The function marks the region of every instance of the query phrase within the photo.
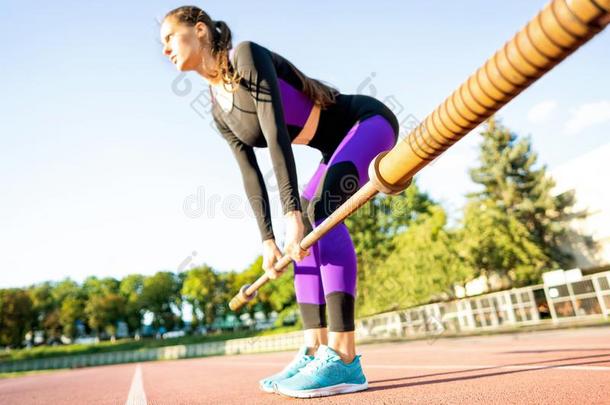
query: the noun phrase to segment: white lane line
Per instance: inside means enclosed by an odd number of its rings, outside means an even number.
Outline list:
[[[127,400],[125,404],[128,405],[147,405],[146,397],[143,385],[142,373],[140,364],[137,364],[135,370]]]
[[[433,370],[441,370],[445,369],[450,370],[461,370],[465,372],[475,369],[487,369],[522,370],[547,369],[559,370],[588,371],[595,371],[610,372],[610,366],[589,366],[552,364],[544,365],[455,365],[391,365],[369,364],[363,362],[363,368],[390,369],[405,369],[420,370],[424,369]],[[284,366],[286,362],[251,362],[233,361],[235,362],[213,363],[218,366],[244,365],[251,366]],[[210,364],[211,362],[205,363]]]

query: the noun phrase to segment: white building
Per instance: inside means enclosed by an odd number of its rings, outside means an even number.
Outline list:
[[[596,251],[589,249],[582,238],[571,236],[569,244],[566,248],[576,257],[576,266],[583,269],[596,268],[610,264],[610,143],[568,161],[549,172],[556,182],[555,193],[557,195],[570,190],[575,190],[577,199],[575,209],[587,209],[590,215],[586,220],[574,220],[572,228],[581,233],[590,235],[600,248]]]

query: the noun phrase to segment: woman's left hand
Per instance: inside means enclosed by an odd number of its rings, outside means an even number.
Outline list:
[[[304,230],[305,228],[302,219],[301,211],[294,210],[296,211],[291,211],[285,214],[286,226],[286,236],[284,249],[284,253],[290,256],[294,260],[298,262],[310,254],[310,249],[305,250],[301,249],[300,244],[304,236]]]

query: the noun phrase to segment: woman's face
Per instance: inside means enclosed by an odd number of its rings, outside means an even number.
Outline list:
[[[160,34],[163,47],[163,54],[169,57],[170,61],[174,64],[179,71],[184,71],[195,70],[204,75],[214,64],[213,58],[210,52],[208,44],[208,30],[204,23],[199,22],[194,26],[189,26],[175,22],[175,18],[165,18],[161,26]]]

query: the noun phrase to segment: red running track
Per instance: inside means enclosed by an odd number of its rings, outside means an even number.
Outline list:
[[[258,391],[257,380],[281,369],[293,357],[293,352],[215,357],[97,367],[0,380],[0,404],[241,404],[273,404],[303,402],[311,403],[354,404],[610,404],[610,326],[570,330],[546,331],[503,335],[364,345],[359,347],[365,372],[370,386],[367,391],[319,399],[297,400]]]

